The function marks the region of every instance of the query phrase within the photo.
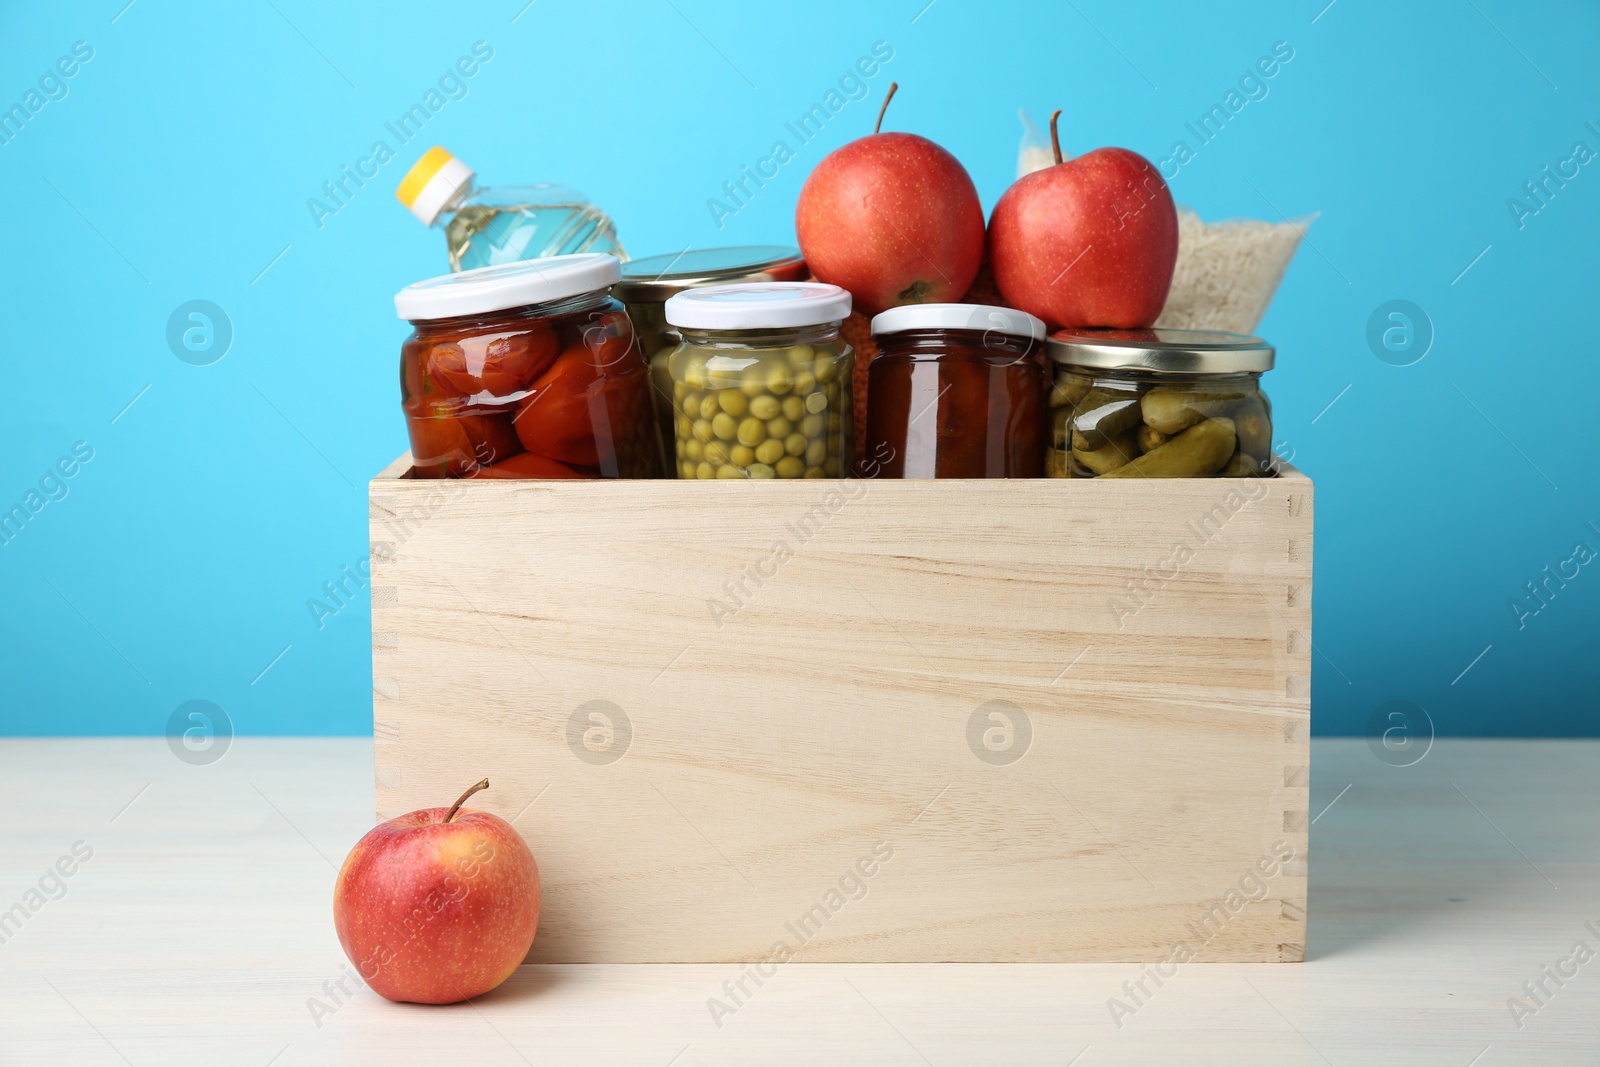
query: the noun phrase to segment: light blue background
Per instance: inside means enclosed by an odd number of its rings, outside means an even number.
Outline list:
[[[965,162],[988,209],[1013,177],[1022,105],[1042,120],[1059,105],[1069,152],[1117,143],[1158,159],[1279,40],[1295,57],[1172,182],[1175,196],[1210,218],[1322,212],[1260,330],[1279,346],[1279,368],[1268,377],[1280,441],[1317,481],[1314,723],[1318,733],[1359,733],[1382,701],[1415,700],[1447,734],[1595,734],[1600,666],[1600,566],[1588,566],[1519,630],[1509,602],[1581,540],[1600,549],[1595,432],[1600,390],[1594,355],[1600,164],[1590,164],[1519,230],[1506,202],[1581,139],[1600,150],[1596,6],[1473,0],[1397,5],[1350,0],[1247,4],[979,3],[968,0],[711,4],[708,0],[506,0],[476,4],[110,1],[7,5],[0,15],[0,103],[9,106],[80,39],[95,55],[0,153],[7,401],[0,423],[0,506],[9,508],[80,439],[95,456],[0,554],[0,733],[160,733],[177,704],[200,697],[225,707],[240,734],[363,733],[370,729],[369,613],[362,598],[317,628],[305,602],[367,553],[365,481],[407,445],[397,407],[395,289],[444,269],[443,243],[396,204],[392,188],[422,149],[439,142],[469,161],[486,182],[566,181],[609,209],[635,256],[712,245],[792,241],[793,204],[806,173],[826,151],[867,132],[889,79],[902,84],[885,126],[931,136]],[[719,233],[705,204],[881,39],[895,50],[864,101],[852,103]],[[172,309],[193,298],[222,305],[236,332],[227,357],[205,368],[179,362],[163,339]],[[1365,341],[1369,315],[1392,298],[1420,304],[1437,335],[1425,360],[1403,369],[1379,361]],[[383,129],[481,39],[495,54],[411,144],[399,147]],[[319,230],[305,202],[382,137],[400,154]]]

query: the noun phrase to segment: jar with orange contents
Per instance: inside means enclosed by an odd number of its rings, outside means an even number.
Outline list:
[[[401,349],[402,406],[410,433],[414,477],[553,478],[652,478],[660,475],[660,448],[651,405],[649,378],[625,310],[608,292],[621,273],[618,260],[606,254],[578,254],[480,268],[415,283],[395,295],[397,313],[415,328]]]

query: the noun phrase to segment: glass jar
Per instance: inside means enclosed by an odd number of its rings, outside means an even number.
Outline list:
[[[611,218],[577,191],[555,184],[496,187],[476,187],[474,170],[442,148],[434,147],[424,154],[402,180],[396,191],[397,198],[426,226],[443,228],[452,272],[536,258],[587,252],[611,254],[626,260]]]
[[[395,295],[396,312],[415,327],[401,349],[402,406],[410,433],[414,477],[645,478],[660,476],[660,442],[650,405],[648,371],[637,352],[631,325],[622,307],[607,291],[620,275],[618,260],[607,254],[580,254],[476,269],[415,283]]]
[[[1222,332],[1163,329],[1136,330],[1062,330],[1048,338],[1045,349],[1053,364],[1053,382],[1048,401],[1051,412],[1051,442],[1045,458],[1049,477],[1247,477],[1273,474],[1270,402],[1260,388],[1259,377],[1274,365],[1274,348],[1259,338]]]
[[[838,478],[850,469],[852,444],[851,389],[853,350],[839,338],[839,325],[850,312],[851,295],[835,285],[794,282],[746,284],[690,289],[667,300],[666,320],[681,331],[683,339],[668,359],[675,413],[674,431],[677,472],[681,478]]]
[[[1041,356],[1045,323],[1026,312],[993,306],[966,304],[924,304],[895,307],[872,319],[872,334],[882,351],[869,368],[867,423],[862,436],[863,473],[872,478],[1026,478],[1042,476],[1045,450],[1045,379]]]
[[[667,365],[668,355],[683,340],[677,329],[665,320],[665,302],[686,289],[736,283],[798,281],[806,277],[806,266],[799,249],[785,246],[749,246],[694,250],[645,258],[623,264],[621,280],[612,291],[627,309],[644,357],[650,366],[655,402],[664,443],[670,446],[674,440],[673,384]]]

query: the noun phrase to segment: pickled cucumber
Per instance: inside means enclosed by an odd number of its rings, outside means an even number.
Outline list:
[[[1154,478],[1211,476],[1221,470],[1233,454],[1237,438],[1233,421],[1224,417],[1206,419],[1182,431],[1154,449],[1121,466],[1108,471],[1101,477],[1145,477]]]
[[[1112,439],[1097,450],[1082,450],[1075,447],[1072,452],[1072,461],[1095,475],[1102,475],[1125,465],[1139,455],[1134,431],[1128,431]]]
[[[1235,390],[1218,391],[1170,386],[1153,388],[1141,398],[1142,420],[1156,431],[1170,435],[1176,434],[1206,418],[1226,414],[1248,395]]]
[[[1219,477],[1229,477],[1233,478],[1262,476],[1266,473],[1260,462],[1250,455],[1241,450],[1235,452],[1228,462],[1219,473]]]
[[[1049,407],[1056,408],[1074,406],[1086,395],[1092,386],[1092,379],[1065,370],[1061,370],[1056,373],[1049,399]]]
[[[1068,427],[1074,411],[1071,407],[1057,409],[1052,412],[1052,445],[1054,449],[1063,450],[1067,448],[1069,434]]]
[[[1239,451],[1254,456],[1265,456],[1271,453],[1271,430],[1270,421],[1263,409],[1264,405],[1254,400],[1249,403],[1241,405],[1238,413],[1233,416],[1239,443]]]
[[[1155,429],[1147,424],[1141,424],[1136,432],[1138,446],[1141,452],[1149,452],[1167,440],[1170,436]]]
[[[1052,478],[1067,478],[1072,476],[1071,464],[1068,457],[1068,453],[1058,448],[1052,448],[1046,451],[1046,460],[1045,464],[1046,476]]]
[[[1141,404],[1139,395],[1112,391],[1103,387],[1095,387],[1088,392],[1076,408],[1073,421],[1074,447],[1089,450],[1099,449],[1110,439],[1136,427],[1141,420]]]

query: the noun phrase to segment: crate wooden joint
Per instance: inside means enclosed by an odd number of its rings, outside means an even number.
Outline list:
[[[540,861],[544,902],[532,962],[847,961],[1165,961],[1300,961],[1307,908],[1312,483],[1293,468],[1267,480],[1029,481],[553,482],[411,480],[404,456],[370,483],[377,815],[446,804],[481,776],[494,784],[472,802],[516,822]]]

